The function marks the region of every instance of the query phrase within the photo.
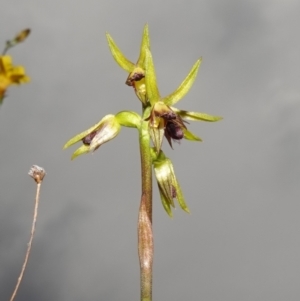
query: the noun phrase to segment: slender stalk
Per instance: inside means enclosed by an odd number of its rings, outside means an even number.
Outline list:
[[[140,265],[141,297],[141,301],[152,301],[152,277],[153,255],[153,244],[152,221],[152,162],[150,150],[150,138],[148,128],[148,122],[143,121],[140,130],[139,140],[140,146],[141,164],[142,186],[141,204],[140,205],[138,223],[138,248]]]
[[[31,230],[30,237],[27,247],[27,251],[25,257],[20,274],[18,278],[16,286],[10,299],[10,301],[13,301],[16,295],[21,282],[26,268],[31,249],[34,234],[35,230],[36,222],[38,213],[38,209],[40,193],[41,184],[45,175],[45,171],[41,168],[35,165],[34,165],[29,172],[29,175],[34,178],[37,184],[37,185],[34,210],[33,218]]]

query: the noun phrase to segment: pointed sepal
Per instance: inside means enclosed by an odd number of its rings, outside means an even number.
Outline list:
[[[168,199],[166,198],[159,185],[158,186],[159,192],[161,200],[163,207],[169,216],[170,217],[172,218],[173,216],[171,205]]]
[[[134,64],[125,57],[112,38],[109,33],[106,33],[106,36],[111,53],[113,57],[120,67],[124,69],[124,70],[128,72],[132,72],[135,66],[135,64]]]
[[[200,141],[201,143],[202,139],[201,138],[197,136],[187,129],[183,129],[184,137],[186,139],[192,141]]]
[[[215,122],[223,119],[223,118],[219,116],[215,116],[204,113],[197,112],[193,112],[182,110],[177,109],[173,107],[171,107],[171,109],[184,119],[188,120],[197,121]]]
[[[168,105],[173,105],[176,103],[186,95],[190,89],[194,82],[198,72],[202,59],[201,57],[200,59],[196,61],[191,70],[187,76],[177,89],[174,92],[167,96],[163,98],[163,101]]]
[[[145,52],[146,55],[145,60],[145,72],[146,70],[145,79],[147,95],[149,101],[151,105],[153,105],[157,102],[159,101],[160,97],[158,89],[156,80],[156,76],[153,62],[152,55],[149,49],[146,49]]]
[[[143,33],[141,45],[140,50],[140,54],[139,58],[137,62],[137,65],[143,67],[141,68],[145,69],[145,65],[146,49],[150,49],[150,44],[149,29],[148,24],[145,24],[143,31]]]

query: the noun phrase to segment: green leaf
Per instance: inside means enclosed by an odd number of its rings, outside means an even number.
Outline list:
[[[191,132],[189,130],[185,129],[184,130],[184,138],[191,141],[202,141],[202,139]]]
[[[166,97],[164,97],[163,101],[168,105],[170,106],[175,104],[187,94],[193,84],[195,79],[202,60],[202,58],[198,59],[187,76],[178,88],[172,93]]]
[[[223,119],[223,118],[219,116],[215,116],[204,113],[196,112],[192,112],[183,110],[179,110],[175,108],[171,107],[171,109],[183,118],[189,120],[196,121],[200,121],[215,122]]]
[[[109,47],[113,57],[115,60],[119,65],[122,68],[126,71],[128,72],[132,72],[135,67],[135,65],[125,57],[118,47],[115,43],[111,36],[107,33],[106,34],[106,35]]]
[[[157,86],[156,76],[152,57],[151,53],[149,49],[145,49],[146,56],[145,59],[145,64],[146,70],[145,79],[147,95],[151,105],[154,105],[160,98],[159,92]]]
[[[149,30],[148,25],[147,23],[144,27],[142,39],[140,50],[140,55],[138,60],[137,65],[143,67],[141,68],[145,69],[145,59],[146,55],[145,51],[146,49],[150,49],[150,45]]]
[[[139,114],[135,112],[131,111],[122,111],[118,113],[115,116],[120,125],[124,126],[129,127],[139,128],[142,120]]]
[[[102,120],[87,130],[77,135],[72,138],[64,145],[63,149],[65,149],[76,143],[80,141],[89,134],[95,130],[99,127],[102,121]]]

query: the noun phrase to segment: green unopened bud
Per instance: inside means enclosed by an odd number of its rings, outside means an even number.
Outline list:
[[[64,145],[64,149],[82,140],[83,145],[74,152],[71,158],[71,160],[82,154],[97,150],[100,146],[116,137],[121,130],[121,126],[116,116],[109,114],[104,117],[101,121],[93,126],[87,130],[79,134],[72,138]]]
[[[115,116],[118,121],[120,125],[124,126],[129,127],[139,128],[142,120],[139,114],[135,112],[131,111],[122,111],[118,113]]]
[[[158,155],[157,159],[153,161],[154,168],[156,177],[158,184],[162,203],[165,209],[169,216],[173,216],[172,215],[171,207],[175,207],[174,203],[174,199],[178,199],[177,200],[180,206],[183,210],[189,213],[189,210],[186,204],[180,187],[175,175],[174,169],[171,160],[164,155],[162,151]]]

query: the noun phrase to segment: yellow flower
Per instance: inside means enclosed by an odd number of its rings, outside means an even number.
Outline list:
[[[25,69],[21,66],[13,66],[12,64],[12,60],[11,56],[6,55],[4,56],[0,56],[0,101],[2,100],[8,87],[11,85],[16,84],[26,83],[30,81],[30,79],[25,73]]]

